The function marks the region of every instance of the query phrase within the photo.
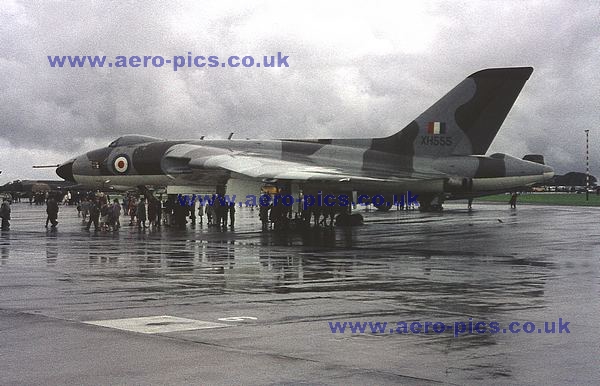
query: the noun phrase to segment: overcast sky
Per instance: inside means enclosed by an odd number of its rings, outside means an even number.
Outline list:
[[[486,67],[533,66],[535,70],[488,152],[505,152],[520,157],[528,153],[542,153],[557,172],[584,171],[585,129],[590,129],[592,174],[600,175],[600,4],[596,1],[453,1],[385,2],[363,1],[234,2],[224,1],[203,2],[123,1],[60,1],[28,2],[3,0],[0,9],[0,184],[19,178],[56,178],[52,170],[33,171],[32,164],[55,164],[96,147],[104,146],[121,134],[136,133],[167,138],[222,138],[235,131],[237,138],[270,138],[379,137],[398,131],[469,74]],[[169,65],[161,68],[50,68],[46,55],[159,55],[170,57],[190,53],[194,55],[240,56],[289,55],[289,68],[184,68],[174,73]]]

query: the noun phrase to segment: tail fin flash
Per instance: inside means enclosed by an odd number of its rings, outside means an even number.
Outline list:
[[[374,149],[408,154],[431,156],[485,154],[526,82],[534,69],[530,67],[517,67],[515,68],[497,68],[481,70],[469,76],[398,133],[386,138],[374,139],[373,144]]]

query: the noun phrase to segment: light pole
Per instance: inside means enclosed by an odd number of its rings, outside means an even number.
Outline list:
[[[589,130],[585,130],[586,138],[586,201],[589,201],[590,176],[589,169]]]

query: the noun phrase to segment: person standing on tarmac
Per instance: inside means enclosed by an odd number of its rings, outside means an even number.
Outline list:
[[[148,227],[152,227],[156,226],[157,220],[157,208],[153,201],[149,199],[148,204],[147,212],[148,222]]]
[[[156,227],[161,227],[162,219],[162,212],[163,214],[162,207],[162,200],[160,199],[156,199],[158,200],[153,200],[155,201],[151,204],[155,207],[156,217]]]
[[[235,204],[236,203],[232,202],[229,204],[229,208],[230,228],[234,229],[235,219],[235,213],[236,211]]]
[[[207,216],[207,225],[209,226],[213,226],[214,224],[215,210],[212,202],[205,206],[205,213]]]
[[[85,223],[89,214],[90,206],[90,202],[88,198],[84,198],[82,202],[81,201],[82,217],[82,222]]]
[[[269,219],[269,212],[270,204],[269,206],[268,201],[266,202],[261,202],[259,208],[259,218],[262,224],[262,229],[263,231],[268,229]],[[261,197],[269,197],[265,195]]]
[[[121,206],[119,203],[119,200],[115,198],[111,207],[112,216],[111,227],[114,231],[118,230],[120,228],[120,224]]]
[[[196,225],[196,218],[195,207],[195,203],[193,203],[189,208],[189,218],[191,221],[191,225],[194,226]]]
[[[58,203],[55,198],[54,196],[50,196],[47,201],[47,214],[46,227],[48,226],[48,222],[51,222],[52,224],[51,228],[56,228],[56,227],[58,223],[57,219],[59,210]]]
[[[228,202],[223,201],[218,208],[220,221],[219,224],[224,229],[226,229],[228,225],[228,215],[229,207],[227,203]]]
[[[4,198],[3,202],[0,208],[0,217],[2,218],[1,225],[1,230],[9,230],[10,226],[11,212],[10,203],[8,199]]]
[[[217,194],[213,196],[214,198],[212,204],[212,205],[214,209],[214,222],[218,228],[221,228],[223,219],[223,212],[221,204],[220,196],[221,195]]]
[[[128,204],[128,212],[130,217],[130,221],[129,225],[132,226],[134,225],[134,222],[136,218],[137,209],[137,205],[136,201],[134,197],[131,197]]]
[[[512,193],[509,203],[511,209],[516,209],[517,197],[517,193],[516,192]]]
[[[137,224],[138,228],[142,228],[140,227],[146,228],[147,211],[146,210],[146,203],[144,198],[141,198],[137,206],[137,212],[136,210],[137,219]]]
[[[200,202],[200,204],[198,208],[198,214],[200,221],[200,226],[203,226],[203,217],[205,212],[205,208],[202,202]]]
[[[90,202],[89,211],[89,219],[86,226],[86,230],[90,231],[90,227],[93,221],[95,230],[96,232],[99,228],[99,223],[100,209],[99,204],[97,198],[94,197]]]

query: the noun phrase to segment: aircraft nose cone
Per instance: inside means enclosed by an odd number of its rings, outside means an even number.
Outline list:
[[[76,182],[73,175],[73,166],[74,160],[70,160],[60,165],[56,170],[56,174],[60,177],[67,181]]]

